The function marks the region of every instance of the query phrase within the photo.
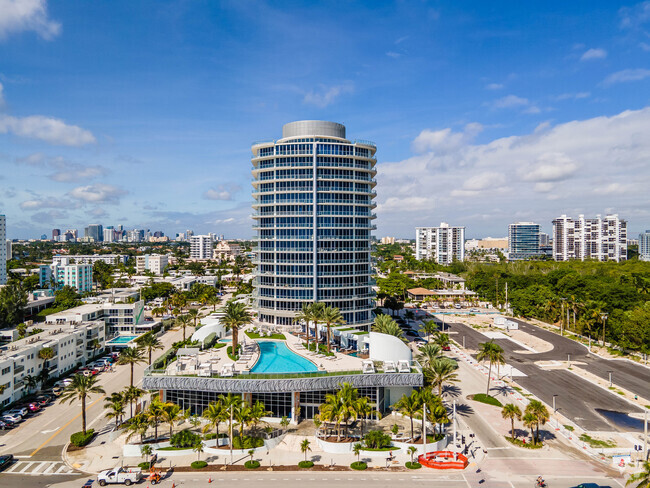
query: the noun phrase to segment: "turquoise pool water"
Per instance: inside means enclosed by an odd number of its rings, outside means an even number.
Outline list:
[[[290,350],[283,341],[258,341],[260,349],[260,357],[252,369],[251,373],[284,373],[307,372],[317,372],[318,370],[315,364]]]
[[[130,342],[134,339],[138,337],[137,335],[121,335],[107,342],[107,344],[125,344]]]

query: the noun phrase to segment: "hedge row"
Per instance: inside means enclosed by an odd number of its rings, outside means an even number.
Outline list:
[[[176,354],[176,349],[172,348],[166,351],[166,352],[153,362],[153,369],[159,369],[163,367],[170,361],[174,358]]]
[[[70,436],[70,441],[74,446],[79,447],[83,447],[87,445],[93,438],[95,434],[94,429],[88,429],[85,434],[82,432],[76,432]]]

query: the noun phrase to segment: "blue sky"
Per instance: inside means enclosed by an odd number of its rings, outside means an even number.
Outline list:
[[[631,234],[650,227],[650,3],[602,1],[495,2],[411,1],[383,2],[126,1],[0,0],[0,212],[6,213],[10,238],[38,237],[54,228],[81,228],[95,222],[164,231],[169,235],[187,229],[244,238],[252,236],[250,213],[250,145],[254,140],[280,138],[282,124],[298,119],[323,119],[345,123],[350,138],[371,139],[378,144],[378,235],[414,236],[414,227],[442,222],[467,226],[467,236],[504,236],[511,220],[534,220],[549,231],[553,216],[616,212],[628,220]]]

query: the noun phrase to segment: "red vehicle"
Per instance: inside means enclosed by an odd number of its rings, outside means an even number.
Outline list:
[[[28,408],[30,412],[34,413],[40,411],[41,407],[38,403],[28,403],[30,404],[26,405],[26,408]]]

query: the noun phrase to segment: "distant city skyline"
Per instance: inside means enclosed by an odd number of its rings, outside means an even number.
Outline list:
[[[19,9],[0,9],[0,213],[7,215],[7,238],[38,238],[55,228],[83,230],[90,223],[162,230],[168,237],[192,228],[197,234],[218,233],[230,238],[252,239],[250,145],[261,136],[276,137],[278,127],[295,120],[314,119],[341,122],[357,137],[374,141],[378,145],[376,235],[415,239],[415,228],[433,226],[443,221],[466,227],[466,237],[505,236],[512,221],[535,221],[548,234],[557,215],[617,214],[627,221],[631,238],[650,227],[650,138],[646,137],[650,119],[649,2],[504,2],[497,6],[489,2],[360,2],[347,4],[345,14],[328,3],[295,2],[288,8],[265,2],[51,2],[35,0]]]

